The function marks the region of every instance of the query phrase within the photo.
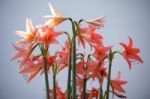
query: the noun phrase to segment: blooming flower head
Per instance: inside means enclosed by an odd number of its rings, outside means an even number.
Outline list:
[[[96,46],[95,49],[94,54],[93,54],[96,59],[100,62],[103,62],[103,59],[108,56],[108,52],[112,46],[104,47],[100,46]]]
[[[101,85],[102,84],[105,77],[107,77],[107,73],[106,68],[102,65],[100,66],[95,66],[95,68],[92,72],[91,76],[94,80],[96,77],[99,81]]]
[[[57,59],[58,63],[63,63],[68,64],[67,61],[68,63],[69,57],[69,51],[70,53],[69,49],[70,51],[70,46],[68,41],[66,41],[64,47],[63,45],[61,51],[59,51],[57,52],[58,60]]]
[[[86,93],[88,98],[86,99],[98,99],[99,90],[93,87],[92,89],[87,91],[87,93]]]
[[[127,83],[127,81],[121,80],[121,72],[119,71],[115,79],[111,80],[111,87],[113,92],[115,92],[115,90],[119,91],[120,92],[125,93],[125,91],[123,87],[121,86]]]
[[[26,20],[26,32],[20,31],[16,31],[16,33],[19,37],[20,36],[24,38],[16,43],[20,44],[26,44],[34,42],[36,39],[36,29],[33,28],[32,22],[28,17]]]
[[[56,84],[56,99],[66,99],[66,92],[62,92],[61,88],[58,86],[58,81]],[[50,94],[50,97],[53,98],[53,89],[51,89],[49,90]]]
[[[37,31],[39,36],[38,39],[39,42],[43,43],[47,46],[50,44],[58,44],[58,40],[57,42],[56,37],[57,37],[63,33],[54,31],[54,28],[51,27],[46,25],[42,25],[44,26],[39,27],[38,31]]]
[[[94,71],[96,66],[95,67],[96,63],[97,62],[85,62],[84,57],[84,55],[81,60],[76,64],[76,71],[78,74],[84,76],[87,80],[89,78],[90,74],[88,74]]]
[[[90,39],[89,39],[91,43],[92,46],[98,46],[96,45],[103,46],[103,42],[102,41],[103,37],[99,34],[95,32],[96,30],[96,28],[94,26],[90,25],[89,26],[88,34],[90,35]]]
[[[94,19],[88,20],[84,20],[89,24],[95,26],[96,28],[100,28],[103,27],[103,24],[105,17],[99,17]]]
[[[19,46],[16,46],[14,43],[13,46],[14,47],[16,51],[19,51],[10,59],[13,60],[21,60],[20,66],[21,64],[21,66],[25,64],[25,63],[29,57],[33,50],[33,44],[28,45],[24,45],[23,47],[23,45]]]
[[[27,74],[29,77],[27,80],[28,83],[38,74],[43,67],[42,66],[42,61],[38,60],[37,62],[36,60],[36,63],[32,60],[28,58],[28,62],[27,60],[26,64],[24,64],[24,65],[21,69],[20,74]]]
[[[134,61],[132,60],[137,61],[139,61],[137,62],[143,63],[143,60],[141,58],[138,54],[140,51],[140,49],[138,48],[133,47],[133,39],[132,41],[131,37],[129,37],[129,41],[128,45],[124,44],[125,43],[120,43],[120,45],[124,48],[124,52],[123,50],[122,54],[127,62],[129,66],[129,69],[131,69],[131,63]]]
[[[83,77],[82,77],[78,75],[76,76],[77,84],[77,88],[79,91],[80,92],[81,92],[83,85]]]
[[[47,71],[51,72],[50,71],[50,68],[55,65],[56,61],[56,56],[55,55],[51,55],[48,53],[46,57],[47,65]],[[42,75],[44,72],[44,68],[42,68],[42,70],[40,74]],[[44,66],[44,63],[43,64]]]
[[[79,26],[79,31],[78,29],[79,33],[77,35],[79,47],[81,45],[82,45],[84,49],[85,47],[85,42],[86,42],[92,47],[99,45],[99,46],[103,46],[102,40],[103,38],[101,35],[95,32],[96,30],[96,28],[94,26],[90,25],[87,26],[89,27],[85,27]]]
[[[49,7],[52,14],[53,15],[47,16],[43,16],[47,19],[49,20],[44,24],[51,26],[52,27],[53,27],[59,24],[68,19],[69,18],[63,17],[62,17],[60,13],[54,9],[52,5],[49,3]]]
[[[12,60],[21,59],[19,58],[24,58],[28,53],[28,48],[16,46],[15,44],[11,45],[14,47],[17,52],[18,50],[17,54],[16,54],[10,59]]]
[[[78,74],[85,75],[85,73],[88,68],[86,65],[86,61],[85,63],[84,58],[82,58],[81,61],[76,64],[76,70]]]

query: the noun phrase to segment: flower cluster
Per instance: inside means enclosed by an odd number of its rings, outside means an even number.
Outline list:
[[[26,20],[26,31],[16,31],[16,34],[23,38],[12,45],[17,52],[12,58],[12,60],[18,60],[20,67],[20,74],[28,74],[27,82],[30,82],[36,75],[41,74],[39,75],[45,74],[45,80],[47,95],[47,99],[66,99],[64,98],[71,99],[109,99],[109,92],[116,96],[122,98],[127,98],[123,93],[125,93],[125,88],[124,90],[123,85],[127,83],[127,81],[121,79],[121,71],[119,71],[115,79],[111,78],[112,62],[115,54],[120,54],[127,62],[130,70],[132,67],[134,62],[144,63],[139,55],[140,49],[133,46],[133,41],[131,37],[129,37],[129,44],[120,43],[121,47],[123,47],[123,51],[113,51],[113,46],[105,46],[103,43],[103,36],[99,33],[97,33],[96,29],[101,29],[104,25],[104,21],[105,17],[99,17],[95,19],[90,20],[82,19],[78,21],[74,21],[69,17],[63,17],[59,12],[54,9],[49,2],[49,7],[52,15],[44,16],[47,21],[43,24],[34,27],[31,20],[28,17]],[[58,84],[59,80],[57,82],[56,78],[57,74],[61,72],[64,68],[68,68],[68,72],[67,87],[65,92],[62,91]],[[56,37],[66,35],[65,43],[60,50],[56,51],[54,55],[51,54],[50,46],[53,44],[60,44]],[[72,33],[70,34],[65,31],[55,31],[55,27],[67,20],[71,22],[72,26]],[[99,81],[99,86],[97,86],[87,89],[87,81]],[[49,88],[49,84],[48,77],[49,74],[53,75],[53,88]],[[89,54],[85,54],[84,49],[88,49],[90,45],[91,51]],[[104,85],[107,85],[106,88],[103,87],[104,83],[104,79],[108,82]],[[77,49],[82,47],[83,51]]]

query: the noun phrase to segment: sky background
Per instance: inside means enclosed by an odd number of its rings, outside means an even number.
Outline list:
[[[113,63],[112,78],[114,77],[115,73],[119,70],[123,71],[122,72],[123,79],[127,80],[128,84],[124,86],[126,90],[126,94],[129,99],[150,99],[150,72],[149,74],[150,68],[150,48],[149,44],[150,40],[150,0],[51,0],[52,5],[64,16],[72,17],[72,18],[77,20],[81,18],[90,19],[95,18],[99,16],[106,16],[105,26],[99,31],[104,38],[104,43],[107,45],[114,45],[114,50],[117,49],[121,50],[121,49],[118,43],[121,42],[128,42],[128,36],[131,36],[133,38],[135,46],[141,49],[140,57],[141,55],[144,61],[144,64],[135,64],[130,71],[127,64],[119,55],[114,59],[117,60]],[[15,53],[15,51],[10,44],[17,42],[20,38],[14,34],[16,30],[25,30],[25,21],[27,17],[31,18],[34,24],[37,25],[43,22],[43,18],[42,16],[51,14],[49,10],[48,5],[49,0],[0,0],[0,47],[0,92],[0,99],[45,99],[45,84],[43,76],[38,76],[34,79],[28,85],[23,76],[19,74],[19,67],[16,61],[11,62],[10,59]],[[59,84],[62,88],[66,82],[66,73],[65,72],[58,74]],[[69,22],[65,22],[57,27],[58,30],[66,30],[70,31],[70,26]],[[56,49],[60,49],[57,46]],[[49,80],[51,81],[51,76]]]

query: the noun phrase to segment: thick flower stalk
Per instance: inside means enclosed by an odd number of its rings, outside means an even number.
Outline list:
[[[42,25],[33,26],[31,19],[27,18],[26,21],[26,31],[16,31],[16,34],[23,38],[14,44],[12,44],[13,48],[18,52],[10,60],[17,60],[20,66],[20,70],[19,73],[26,76],[27,83],[31,82],[38,74],[43,75],[45,79],[46,97],[48,99],[109,99],[110,95],[115,96],[119,98],[128,98],[125,94],[126,91],[123,86],[129,81],[121,79],[121,70],[116,70],[119,71],[115,79],[112,76],[113,73],[112,70],[114,68],[113,64],[112,64],[115,58],[115,54],[119,54],[119,55],[123,56],[129,67],[131,69],[135,62],[143,63],[143,61],[139,54],[141,50],[137,47],[134,47],[133,41],[131,37],[129,37],[129,42],[128,44],[121,42],[120,44],[124,51],[114,50],[114,45],[107,46],[103,43],[104,37],[97,31],[103,27],[104,27],[104,23],[105,17],[100,17],[93,19],[88,20],[86,19],[74,20],[71,18],[62,16],[58,11],[54,9],[52,5],[49,2],[49,7],[52,15],[43,16],[46,20]],[[60,24],[67,20],[71,22],[72,29],[71,27],[72,32],[70,33],[66,30],[60,31],[56,31],[56,27]],[[61,72],[66,75],[60,75],[67,83],[62,85],[66,85],[66,89],[63,91],[59,85],[63,81],[60,81],[59,76],[56,76]],[[88,86],[88,82],[89,83],[97,82],[95,81],[99,82],[99,86],[91,86],[93,87]],[[64,40],[60,41],[65,44],[63,46],[58,42],[60,42],[57,37],[60,37]],[[57,50],[56,48],[52,48],[52,45],[60,46],[61,49]],[[53,79],[52,81],[49,81],[49,75],[52,75]],[[49,85],[51,83],[53,84],[53,88],[50,88]],[[89,52],[85,51],[89,48]],[[67,70],[68,73],[64,73]],[[66,76],[68,78],[63,78]]]

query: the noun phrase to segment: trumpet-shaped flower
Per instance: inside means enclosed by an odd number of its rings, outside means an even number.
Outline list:
[[[33,28],[32,22],[28,17],[26,20],[26,32],[20,31],[16,31],[16,33],[19,37],[20,36],[24,38],[16,43],[20,44],[26,44],[34,42],[36,39],[36,29]]]
[[[64,47],[63,45],[62,50],[57,52],[58,59],[57,60],[58,65],[59,63],[58,71],[62,70],[64,68],[68,65],[69,58],[70,46],[68,41],[66,41]]]
[[[97,46],[95,48],[94,54],[93,54],[96,59],[100,62],[103,62],[104,58],[108,56],[108,52],[112,46],[107,47]]]
[[[49,54],[48,53],[46,57],[47,65],[47,71],[50,71],[50,67],[54,66],[54,65],[56,62],[56,56],[54,56],[56,55],[52,56]],[[41,76],[44,72],[44,68],[43,66],[41,73],[40,72]],[[43,64],[44,66],[44,63]]]
[[[98,99],[99,90],[93,87],[92,88],[92,89],[86,91],[85,96],[86,99]],[[83,95],[82,92],[79,92],[79,94],[77,98],[78,99],[82,99]]]
[[[27,80],[28,83],[39,73],[42,68],[42,61],[40,61],[38,60],[35,64],[33,60],[28,59],[28,60],[24,66],[22,68],[20,72],[20,74],[28,74],[29,76],[29,78]]]
[[[62,17],[60,13],[54,9],[52,5],[49,3],[49,7],[52,15],[48,16],[44,16],[44,17],[49,20],[44,24],[51,26],[52,27],[53,27],[59,24],[68,19],[69,18],[63,17]]]
[[[58,83],[56,83],[56,99],[66,99],[66,92],[62,92],[60,86],[59,88]],[[53,98],[53,90],[51,89],[49,90],[50,94],[50,97]]]
[[[33,48],[33,46],[32,48],[33,44],[27,45],[20,47],[13,44],[13,47],[16,48],[14,49],[18,51],[17,54],[16,54],[11,58],[12,62],[14,60],[21,59],[21,63],[20,64],[21,66],[24,65],[31,53]]]
[[[77,35],[78,40],[78,44],[83,46],[84,49],[85,47],[85,42],[87,42],[91,47],[99,45],[99,46],[103,46],[102,40],[103,38],[101,35],[95,32],[96,30],[96,28],[94,26],[90,25],[87,27],[85,27],[79,26],[79,30],[78,28],[79,33]]]
[[[46,25],[42,25],[44,26],[39,27],[38,31],[37,31],[39,36],[38,39],[39,42],[43,43],[47,46],[50,44],[58,44],[58,40],[57,42],[56,37],[57,37],[63,33],[54,31],[54,28],[51,27]]]
[[[102,41],[103,37],[99,34],[95,32],[96,30],[96,28],[94,26],[90,25],[89,27],[88,34],[90,35],[90,39],[89,39],[91,43],[91,45],[95,46],[100,45],[98,46],[103,46],[103,42]]]
[[[110,81],[112,90],[114,93],[116,89],[118,91],[124,93],[125,93],[125,91],[122,86],[123,85],[127,83],[127,81],[121,80],[121,72],[119,71],[115,79]]]
[[[80,92],[81,92],[83,85],[83,77],[82,77],[78,75],[76,76],[77,84],[77,88],[79,91]]]
[[[89,89],[86,94],[87,98],[88,99],[98,99],[99,90],[93,87],[90,91]]]
[[[94,19],[88,20],[84,20],[89,24],[95,26],[96,28],[100,28],[103,27],[103,24],[105,17],[99,17]]]
[[[28,47],[27,49],[23,47],[19,47],[14,44],[12,45],[17,52],[18,50],[17,54],[14,55],[11,59],[12,61],[20,58],[24,58],[28,53]]]
[[[137,62],[143,63],[143,61],[139,55],[137,55],[140,51],[140,49],[138,48],[134,48],[133,45],[133,41],[129,36],[129,41],[128,45],[124,44],[125,43],[120,43],[120,45],[124,48],[124,52],[123,50],[122,54],[127,62],[129,66],[129,69],[131,69],[131,64],[133,61],[131,60],[139,61]]]
[[[90,74],[89,76],[89,73],[93,72],[93,69],[94,71],[96,66],[94,65],[97,63],[93,62],[88,63],[90,62],[85,62],[83,58],[82,59],[82,60],[76,64],[76,72],[81,75],[85,77],[87,78],[85,79],[89,78]]]
[[[107,75],[106,68],[102,65],[100,66],[95,66],[95,68],[92,72],[91,76],[93,79],[98,78],[99,82],[101,83],[99,84],[102,84],[105,77],[107,77]]]

